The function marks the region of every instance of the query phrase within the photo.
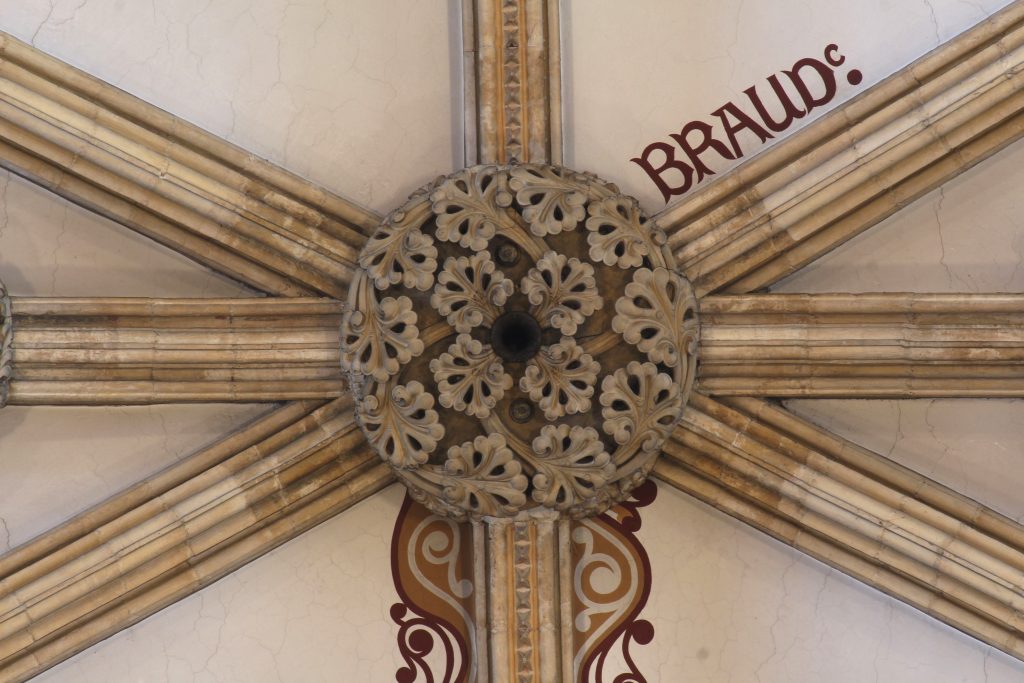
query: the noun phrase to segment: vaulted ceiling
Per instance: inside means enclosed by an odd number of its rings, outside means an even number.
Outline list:
[[[383,213],[423,181],[462,165],[458,97],[460,60],[456,8],[420,3],[397,19],[367,6],[271,6],[260,12],[238,5],[125,7],[87,3],[78,8],[60,3],[23,3],[0,23],[1,28],[328,188]],[[753,39],[760,16],[735,6],[737,14],[711,23],[719,40],[700,39],[686,13],[662,7],[670,21],[644,21],[615,7],[568,4],[567,120],[575,124],[567,140],[566,162],[611,176],[655,209],[657,197],[625,159],[681,121],[702,114],[691,102],[710,108],[757,79],[803,55],[795,47],[779,58],[779,42]],[[0,463],[5,491],[0,508],[0,546],[14,547],[270,410],[267,406],[219,405],[214,407],[70,408],[7,407],[0,414]],[[1024,286],[1019,145],[1005,150],[772,288],[780,292],[844,291],[1019,292]],[[5,201],[0,232],[0,276],[17,296],[246,296],[254,290],[202,269],[103,218],[96,217],[12,175],[0,176]],[[928,400],[910,403],[895,390],[888,401],[788,400],[791,410],[1019,520],[1024,518],[1017,471],[1024,418],[1019,401]],[[874,82],[981,17],[974,7],[888,14],[879,6],[873,28],[850,29],[838,18],[795,7],[785,9],[795,42],[814,26],[812,45],[839,40]],[[289,565],[275,576],[324,572],[356,547],[374,557],[356,574],[362,593],[385,594],[390,582],[366,575],[386,571],[386,537],[398,494],[391,490],[331,522],[334,539],[320,528],[288,555],[270,555],[263,562]],[[720,587],[732,622],[748,619],[760,625],[753,639],[771,668],[787,670],[775,638],[779,624],[792,644],[807,647],[823,634],[817,609],[785,624],[785,609],[800,610],[781,599],[771,627],[771,602],[753,597],[744,572],[735,585]],[[707,572],[681,557],[663,521],[647,541],[664,577],[689,566],[655,609],[666,624],[687,614],[664,604],[690,604],[680,583],[699,591]],[[723,520],[666,492],[661,515],[683,515],[697,529],[721,528],[738,535],[735,544],[717,548],[710,535],[691,531],[681,538],[708,546],[706,561],[734,554],[740,563],[759,562],[750,549],[760,544]],[[781,589],[811,599],[806,587],[825,577],[820,592],[839,601],[848,587],[826,589],[831,575],[773,545],[765,549],[766,565],[791,557],[793,566],[779,565]],[[935,635],[917,623],[906,629],[983,657],[981,670],[1013,678],[1020,666],[954,636]],[[692,418],[706,429],[724,429],[741,413],[762,410],[749,404],[702,405]],[[359,619],[374,622],[371,613],[389,600],[350,595]],[[226,624],[228,608],[199,605],[196,616]],[[682,468],[663,475],[701,498],[696,479],[684,480]],[[247,601],[244,576],[219,589]],[[290,584],[303,596],[317,580],[307,577]],[[394,670],[385,663],[365,670],[383,678]],[[880,611],[902,609],[861,593]],[[681,459],[696,441],[667,449]],[[892,31],[889,42],[865,38],[875,31]],[[388,653],[387,628],[373,647]],[[837,618],[850,610],[848,601],[832,607]],[[693,647],[696,671],[708,657]],[[113,30],[111,18],[138,31]],[[714,620],[714,607],[693,618]],[[76,675],[66,664],[53,677]],[[721,632],[749,629],[731,622]],[[791,586],[791,570],[803,577]]]

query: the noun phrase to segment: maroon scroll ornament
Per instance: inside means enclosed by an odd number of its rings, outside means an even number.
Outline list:
[[[392,542],[392,572],[400,601],[392,606],[389,614],[398,626],[398,647],[405,665],[396,671],[395,683],[466,683],[477,680],[475,630],[472,618],[472,527],[434,515],[407,495],[396,521]],[[573,661],[578,683],[646,683],[630,653],[631,644],[649,644],[655,632],[650,622],[638,618],[650,595],[651,561],[635,533],[642,527],[639,509],[651,504],[657,495],[657,486],[649,480],[634,491],[629,500],[596,517],[573,522],[571,533],[571,551],[573,567],[574,646]],[[627,670],[610,679],[611,654],[617,649]],[[615,578],[613,587],[592,580],[596,571]]]

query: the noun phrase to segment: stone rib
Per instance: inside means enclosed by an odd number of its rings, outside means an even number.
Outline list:
[[[287,405],[223,441],[133,487],[0,559],[0,681],[23,681],[95,643],[207,585],[383,488],[394,479],[387,467],[370,451],[356,425],[349,400],[339,399],[326,404],[305,402]]]
[[[562,156],[561,81],[559,10],[556,0],[463,0],[465,160],[467,166],[491,163],[506,163],[513,161],[560,164]]]
[[[971,397],[1024,397],[1024,294],[788,294],[780,295],[714,296],[701,299],[701,357],[699,381],[702,392],[717,396],[831,397],[870,398]]]
[[[173,402],[270,401],[337,397],[345,389],[340,368],[339,337],[341,303],[330,299],[304,298],[211,299],[13,298],[13,374],[10,386],[10,403],[28,405],[94,404],[101,405]]]
[[[571,526],[569,521],[550,514],[535,516],[527,520],[493,519],[473,522],[473,549],[478,585],[485,588],[474,593],[474,611],[479,642],[487,645],[476,654],[480,668],[478,680],[493,683],[530,683],[542,681],[574,680],[573,646],[570,607],[573,595],[572,580],[568,573],[573,566],[570,544]]]
[[[654,471],[660,479],[808,554],[1015,657],[1024,659],[1024,528],[1013,521],[918,474],[803,421],[779,407],[751,398],[715,400],[695,394],[682,422]]]
[[[181,253],[267,293],[292,296],[317,293],[342,297],[360,247],[379,220],[375,215],[155,107],[67,65],[6,34],[0,33],[0,165],[58,194],[140,232]]]
[[[700,295],[715,292],[745,293],[763,289],[865,230],[1024,135],[1024,4],[1018,0],[988,19],[710,185],[662,211],[655,219],[667,232],[678,261]]]

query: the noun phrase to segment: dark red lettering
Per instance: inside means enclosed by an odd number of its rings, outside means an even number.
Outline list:
[[[813,58],[805,58],[795,63],[792,69],[784,72],[790,79],[800,95],[808,113],[814,108],[828,103],[835,95],[837,91],[837,83],[831,68],[827,65]],[[815,98],[800,74],[806,67],[814,70],[820,78],[825,88],[825,92],[821,97]]]
[[[687,158],[677,158],[676,146],[665,142],[654,142],[647,146],[640,156],[630,160],[642,168],[656,185],[667,203],[671,197],[685,193],[715,173],[703,157],[712,150],[725,160],[737,160],[745,155],[739,138],[742,131],[749,131],[763,144],[786,130],[798,119],[805,117],[815,108],[825,106],[837,96],[838,69],[849,60],[839,52],[839,45],[832,43],[823,48],[822,59],[807,58],[797,61],[790,69],[770,76],[766,79],[774,95],[774,101],[755,85],[743,91],[753,108],[753,112],[732,101],[727,102],[710,114],[722,124],[725,140],[716,139],[713,123],[698,120],[687,123],[679,133],[668,135]],[[843,76],[852,86],[863,82],[864,74],[852,68]],[[658,152],[665,157],[658,166],[658,160]],[[792,85],[783,83],[784,74]]]
[[[670,137],[675,140],[687,155],[697,175],[695,182],[699,183],[708,175],[714,175],[713,171],[700,159],[700,155],[709,149],[713,149],[726,159],[732,160],[736,158],[724,144],[713,137],[713,130],[711,125],[701,121],[692,121],[683,128],[679,134],[671,134]],[[695,131],[701,135],[700,143],[695,146],[691,144],[688,138]]]
[[[675,158],[674,147],[668,143],[660,142],[655,142],[648,145],[643,151],[641,156],[630,160],[638,165],[645,171],[661,192],[665,201],[668,202],[671,196],[682,194],[689,190],[692,185],[693,168]],[[683,184],[674,186],[668,184],[662,176],[664,172],[673,168],[683,175]],[[665,156],[665,162],[659,167],[655,168],[649,160],[651,154],[656,151],[661,151]]]
[[[768,128],[776,133],[781,132],[790,126],[795,119],[801,118],[807,113],[795,105],[779,80],[778,76],[774,74],[767,79],[783,108],[785,116],[781,121],[775,121],[771,116],[757,91],[754,85],[744,91],[756,110],[761,119]]]
[[[743,156],[736,134],[743,130],[749,130],[755,134],[762,143],[774,137],[732,102],[728,103],[711,114],[719,118],[731,144],[735,157]],[[737,122],[733,124],[729,119],[730,114]]]
[[[824,56],[827,63],[833,67],[839,67],[845,62],[846,57],[838,54],[838,45],[834,44],[829,44],[825,49]]]

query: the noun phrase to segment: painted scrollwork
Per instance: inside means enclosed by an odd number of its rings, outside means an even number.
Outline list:
[[[594,269],[591,265],[552,251],[545,254],[522,280],[522,289],[532,305],[531,312],[541,321],[557,329],[566,336],[575,334],[578,326],[589,316],[602,307],[603,301],[598,292],[594,275]]]
[[[584,413],[590,410],[600,364],[571,338],[564,337],[560,342],[543,348],[528,364],[519,383],[520,389],[528,394],[539,406],[548,420],[555,420],[568,414]]]
[[[627,498],[650,472],[662,443],[680,416],[693,381],[698,330],[695,298],[687,280],[675,270],[664,234],[644,215],[636,201],[595,176],[555,166],[513,163],[469,168],[431,182],[386,219],[362,252],[342,323],[342,365],[348,373],[363,430],[415,499],[434,512],[451,518],[512,517],[541,506],[573,519],[592,516]]]
[[[473,601],[477,588],[472,582],[465,558],[472,550],[471,530],[467,526],[433,514],[407,496],[399,512],[392,538],[391,555],[393,579],[400,601],[392,605],[390,614],[397,627],[398,649],[404,664],[395,674],[395,683],[460,683],[477,680],[476,633],[472,619]]]
[[[469,257],[447,258],[438,279],[429,303],[460,333],[467,333],[484,323],[492,323],[514,290],[514,284],[500,272],[486,251],[480,251]]]
[[[479,680],[479,653],[487,647],[475,640],[487,623],[474,617],[487,617],[477,609],[487,595],[486,576],[474,575],[475,553],[473,527],[433,514],[408,495],[400,509],[391,542],[392,573],[399,601],[391,607],[391,617],[398,626],[397,638],[402,664],[395,673],[395,683],[452,683]],[[642,525],[641,509],[656,500],[657,488],[650,480],[633,491],[629,498],[593,517],[571,522],[566,554],[559,554],[560,562],[567,562],[570,589],[563,597],[571,602],[571,612],[574,616],[562,654],[570,659],[576,682],[648,683],[634,657],[634,648],[650,643],[655,635],[653,625],[641,617],[650,596],[652,570],[646,550],[636,534]],[[529,539],[516,534],[512,568],[530,568]],[[529,679],[524,666],[517,671]],[[514,524],[515,533],[526,526]],[[527,620],[534,612],[525,610]]]
[[[579,522],[572,530],[573,592],[573,612],[576,616],[573,637],[573,669],[578,672],[580,681],[613,681],[617,683],[648,683],[632,657],[631,644],[649,644],[654,636],[653,624],[639,617],[650,595],[652,573],[648,554],[636,535],[642,524],[639,509],[652,503],[657,496],[657,487],[650,480],[635,489],[630,498],[596,517]],[[613,678],[614,672],[625,668],[623,672]]]
[[[501,359],[496,356],[490,346],[474,339],[469,334],[460,334],[447,351],[431,361],[430,366],[439,390],[439,401],[442,406],[464,412],[471,416],[481,418],[488,417],[495,405],[512,386],[512,378],[504,372]]]
[[[4,284],[0,281],[0,409],[6,405],[9,397],[9,384],[12,376],[13,368],[13,316],[10,298]]]

